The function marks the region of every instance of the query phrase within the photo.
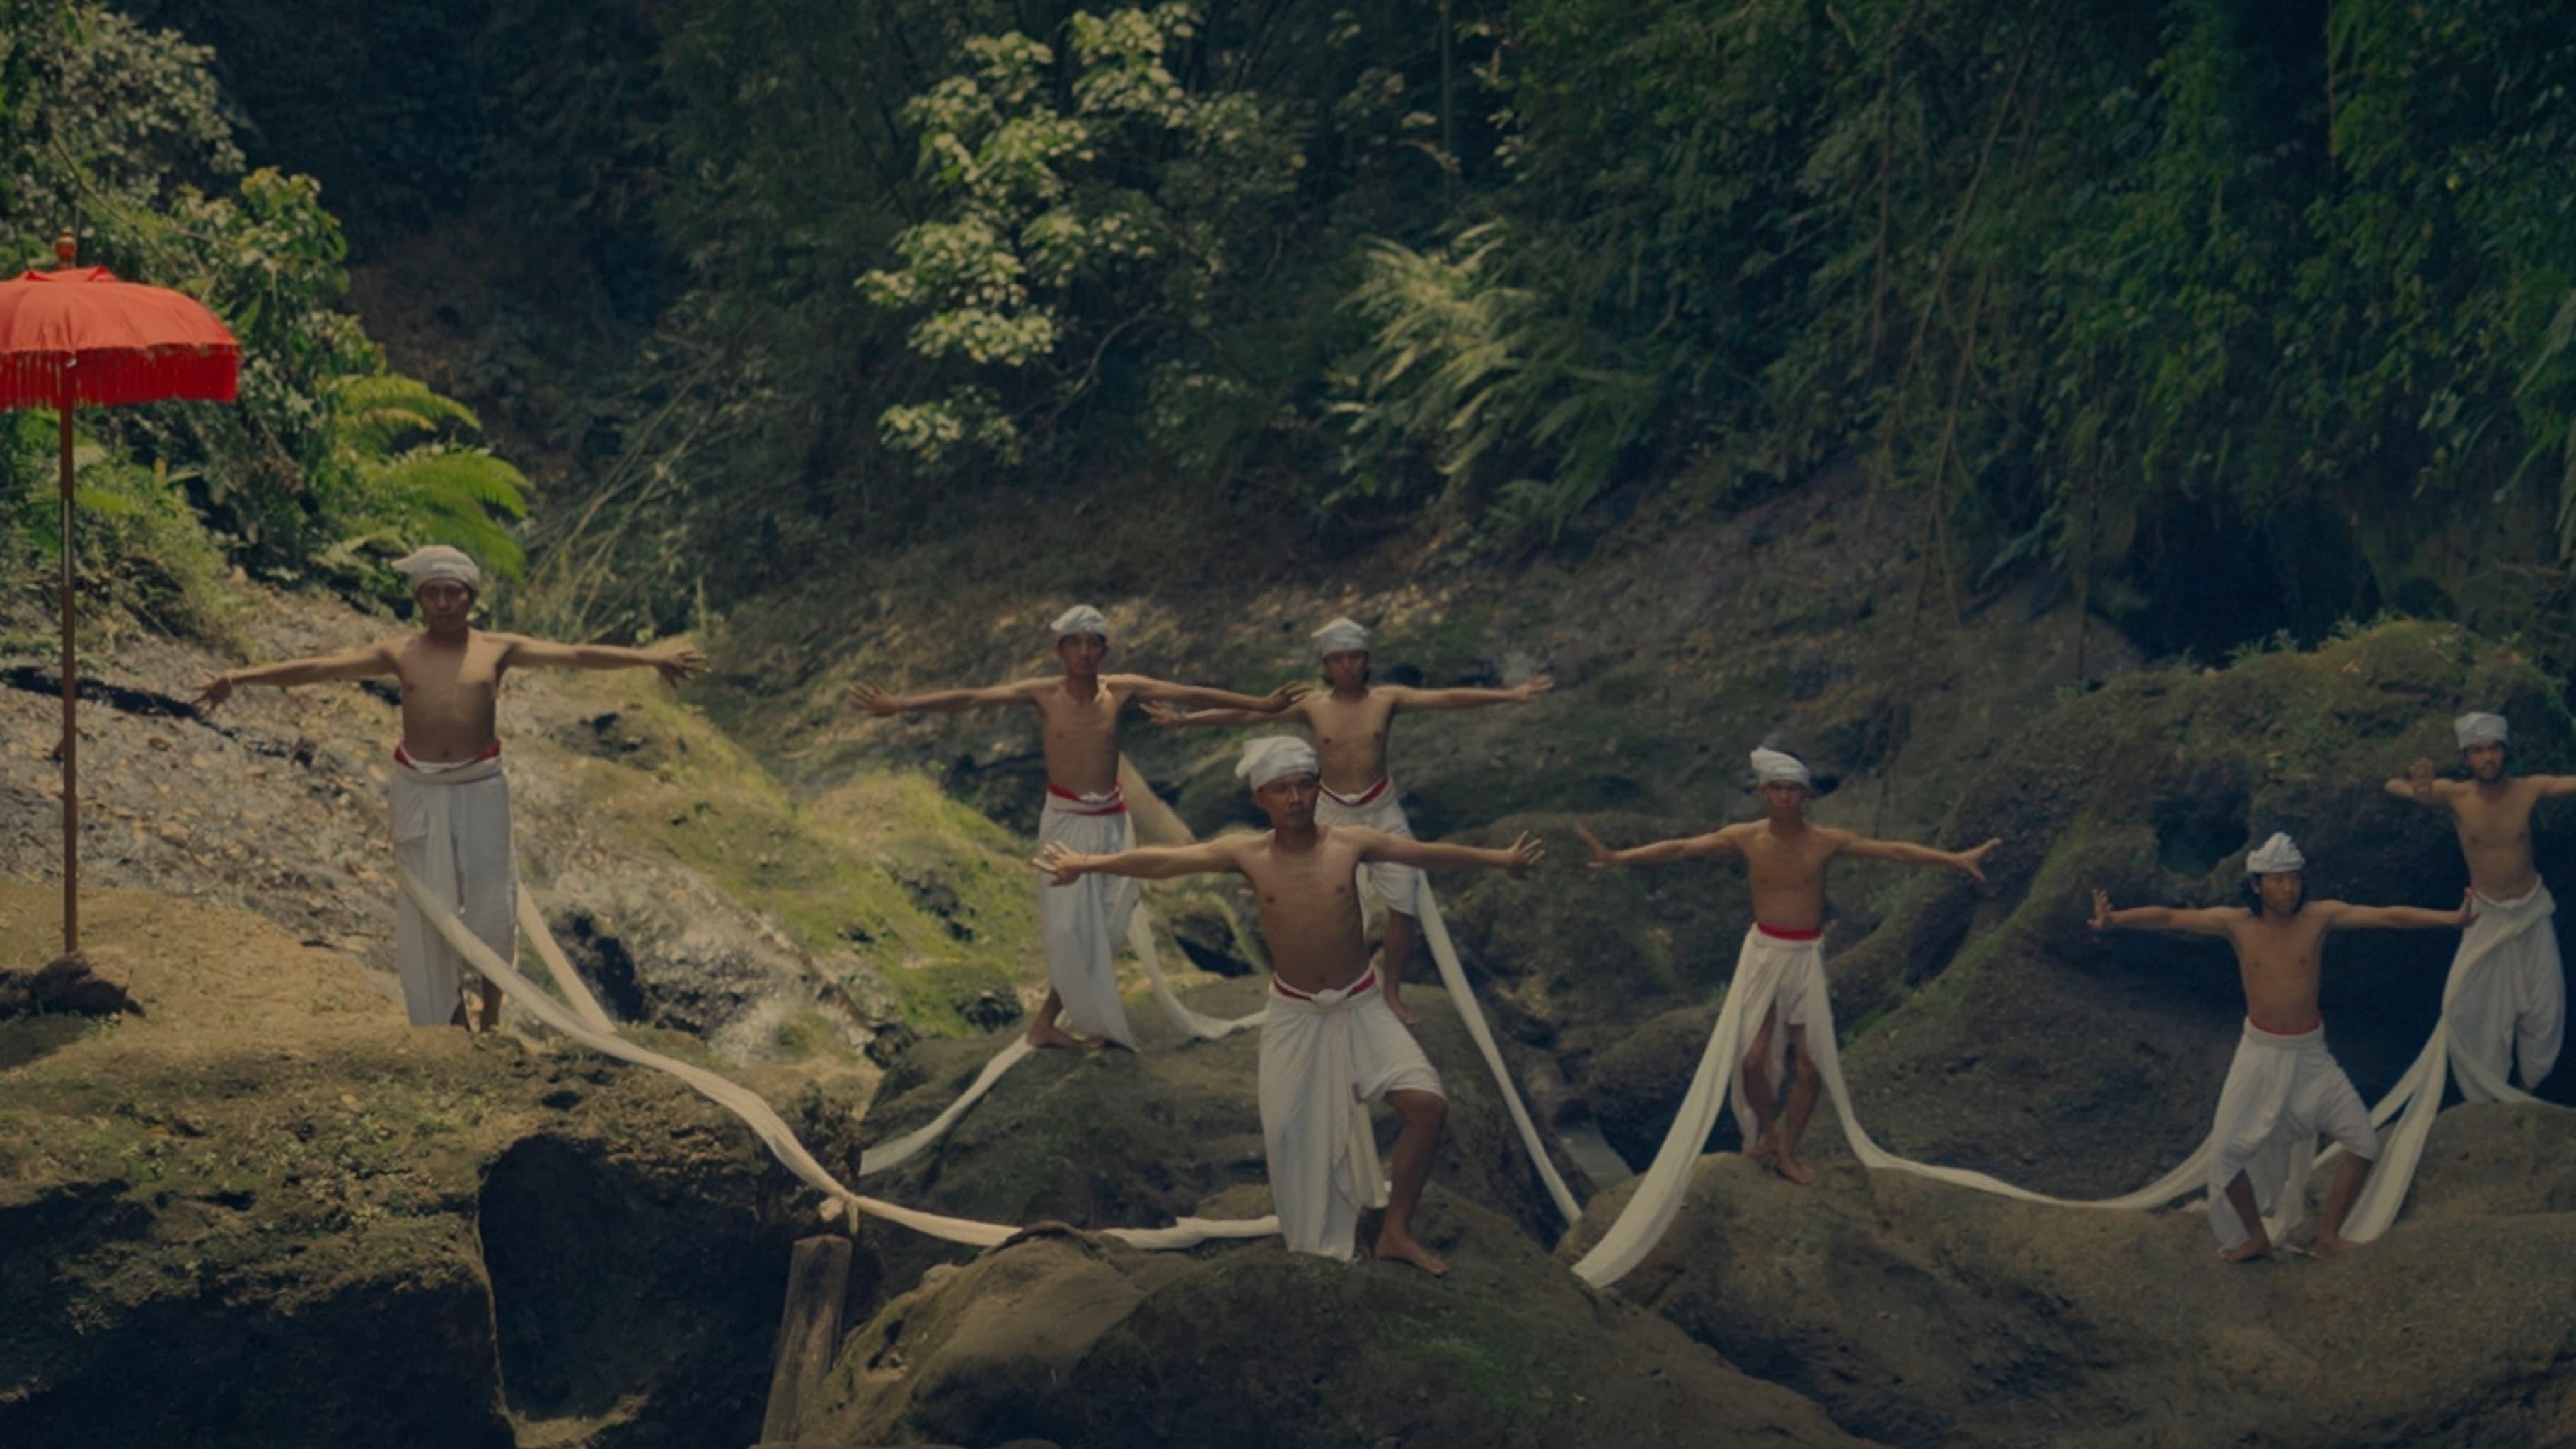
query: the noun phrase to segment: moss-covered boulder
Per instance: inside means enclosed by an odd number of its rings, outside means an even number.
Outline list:
[[[1746,1370],[1815,1399],[1852,1431],[1902,1445],[2115,1443],[2313,1446],[2564,1442],[2576,1435],[2576,1294],[2576,1114],[2545,1107],[2457,1107],[2438,1122],[2406,1217],[2382,1239],[2347,1257],[2322,1261],[2285,1252],[2240,1268],[2219,1264],[2204,1216],[2187,1210],[2154,1215],[2033,1206],[1901,1174],[1831,1166],[1814,1188],[1795,1188],[1732,1153],[1702,1159],[1691,1198],[1657,1249],[1615,1287]],[[1604,1195],[1559,1253],[1568,1261],[1588,1247],[1631,1195],[1625,1186]]]
[[[739,1124],[667,1077],[502,1036],[415,1029],[338,954],[301,945],[255,916],[121,891],[88,898],[86,946],[100,974],[145,1004],[148,1015],[62,1029],[63,1017],[0,1022],[0,1433],[10,1446],[189,1444],[211,1449],[380,1443],[628,1449],[749,1443],[757,1435],[790,1240],[810,1227],[810,1203]],[[23,967],[55,938],[55,890],[0,881],[0,969]]]
[[[1179,1255],[1141,1254],[1095,1238],[1038,1235],[936,1277],[888,1306],[844,1345],[824,1411],[800,1433],[802,1445],[997,1444],[1024,1438],[1087,1447],[1219,1444],[1245,1449],[1397,1443],[1611,1446],[1755,1442],[1801,1445],[1853,1444],[1822,1412],[1793,1394],[1746,1377],[1651,1317],[1589,1293],[1512,1228],[1435,1187],[1426,1198],[1422,1227],[1454,1255],[1447,1280],[1367,1259],[1348,1264],[1289,1254],[1274,1243]]]

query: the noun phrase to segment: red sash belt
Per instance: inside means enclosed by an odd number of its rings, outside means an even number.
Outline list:
[[[1391,785],[1391,776],[1382,776],[1377,782],[1356,796],[1345,796],[1328,788],[1323,788],[1322,793],[1337,804],[1346,808],[1360,808],[1370,805],[1387,793]]]
[[[1272,989],[1291,1000],[1312,1002],[1318,994],[1301,991],[1288,985],[1274,975],[1271,982]],[[1373,968],[1349,987],[1343,989],[1343,999],[1347,1000],[1356,996],[1376,983]]]
[[[2287,1039],[2305,1036],[2323,1027],[2321,1013],[2306,1027],[2287,1032],[2275,1030],[2256,1022],[2249,1016],[2247,1020],[2248,1027],[2262,1035]]]
[[[1094,801],[1049,782],[1047,792],[1052,802],[1062,802],[1056,806],[1062,813],[1091,817],[1116,815],[1126,813],[1127,807],[1123,798],[1123,787],[1113,786],[1105,801]]]
[[[425,769],[433,771],[480,763],[499,758],[501,753],[501,745],[496,739],[471,760],[462,762],[438,762],[425,766],[414,760],[399,743],[394,750],[393,759],[397,764],[409,769]]]
[[[1795,942],[1814,941],[1820,939],[1822,932],[1821,927],[1801,929],[1779,927],[1757,921],[1757,930],[1766,936],[1776,939]]]

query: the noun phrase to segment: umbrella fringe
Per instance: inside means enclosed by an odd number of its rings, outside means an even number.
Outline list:
[[[58,352],[0,355],[0,410],[49,409],[58,405],[66,372],[70,373],[78,406],[122,406],[164,400],[235,401],[238,387],[238,347],[186,347],[82,351],[75,367],[70,354]]]

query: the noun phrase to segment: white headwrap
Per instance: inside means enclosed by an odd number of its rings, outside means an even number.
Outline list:
[[[1093,635],[1106,639],[1108,634],[1106,619],[1100,610],[1088,604],[1079,604],[1067,610],[1056,618],[1052,625],[1053,637],[1058,640],[1077,635]]]
[[[1786,782],[1812,788],[1812,777],[1807,767],[1792,755],[1766,748],[1757,748],[1751,754],[1751,764],[1758,784]]]
[[[2302,872],[2307,862],[2288,834],[2277,832],[2249,855],[2246,873],[2258,876]]]
[[[1310,635],[1320,656],[1351,651],[1365,651],[1369,649],[1369,632],[1365,627],[1346,617],[1338,617]]]
[[[2453,722],[2458,747],[2464,750],[2473,745],[2487,743],[2506,744],[2510,735],[2506,720],[2500,715],[2482,712],[2470,712],[2460,716]]]
[[[395,562],[392,566],[408,577],[414,592],[432,582],[453,581],[479,592],[482,576],[478,564],[461,550],[448,545],[428,545]]]
[[[1236,774],[1247,781],[1250,789],[1257,790],[1282,777],[1301,773],[1314,774],[1319,772],[1318,756],[1312,746],[1302,738],[1286,735],[1270,735],[1248,741],[1236,769]]]

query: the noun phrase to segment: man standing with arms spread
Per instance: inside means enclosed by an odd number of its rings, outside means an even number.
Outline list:
[[[655,669],[669,682],[683,681],[704,667],[703,653],[675,642],[647,649],[564,644],[474,629],[469,621],[482,583],[479,567],[458,549],[437,544],[417,551],[393,565],[411,580],[423,628],[418,634],[381,640],[342,653],[219,673],[203,686],[196,702],[211,711],[242,685],[277,686],[392,675],[401,685],[402,729],[388,794],[397,862],[456,910],[467,928],[506,961],[516,958],[516,884],[508,787],[496,731],[497,697],[504,674],[512,668]],[[398,902],[397,954],[406,1007],[413,1026],[466,1025],[462,960],[405,892]],[[499,1023],[499,990],[485,983],[477,1025],[487,1031]]]
[[[1730,991],[1750,993],[1742,1018],[1752,1033],[1735,1060],[1732,1098],[1747,1155],[1801,1186],[1814,1182],[1814,1172],[1795,1155],[1816,1101],[1821,1081],[1805,1035],[1811,1015],[1810,991],[1823,989],[1820,945],[1827,867],[1838,856],[1943,866],[1983,881],[1982,864],[2001,842],[1993,839],[1969,851],[1947,852],[1909,843],[1876,840],[1848,830],[1811,824],[1803,814],[1813,779],[1801,761],[1768,748],[1755,750],[1750,758],[1767,812],[1764,820],[1733,824],[1708,834],[1613,851],[1579,826],[1595,870],[1708,856],[1733,855],[1744,861],[1757,922],[1747,931]],[[1783,1116],[1778,1101],[1789,1047],[1795,1046],[1795,1076]]]
[[[2471,778],[2465,781],[2436,779],[2431,760],[2417,760],[2408,776],[2387,781],[2387,791],[2398,798],[2445,806],[2452,817],[2479,907],[2476,921],[2464,934],[2453,966],[2456,991],[2447,1005],[2456,1049],[2495,1083],[2504,1083],[2518,1056],[2522,1088],[2532,1090],[2552,1071],[2564,1038],[2565,983],[2552,918],[2555,903],[2534,867],[2530,819],[2539,800],[2576,795],[2576,777],[2507,775],[2508,726],[2499,714],[2472,712],[2454,720],[2455,736]],[[2468,1076],[2462,1089],[2476,1100],[2492,1095],[2486,1084]]]
[[[1322,766],[1316,818],[1321,824],[1359,826],[1410,840],[1413,834],[1387,770],[1387,746],[1393,718],[1399,710],[1442,710],[1528,702],[1554,687],[1544,676],[1507,689],[1475,688],[1430,689],[1370,683],[1370,636],[1364,627],[1346,617],[1335,619],[1313,634],[1331,688],[1306,695],[1276,715],[1222,709],[1191,712],[1149,705],[1146,712],[1160,724],[1181,726],[1238,725],[1292,719],[1309,728]],[[1406,1026],[1415,1020],[1400,998],[1400,988],[1417,936],[1419,870],[1390,860],[1369,865],[1368,879],[1388,908],[1381,964],[1381,983],[1387,1005]]]
[[[2381,1150],[2367,1110],[2323,1042],[2319,995],[2323,936],[2330,931],[2375,927],[2431,928],[2468,925],[2474,891],[2452,913],[2411,907],[2365,907],[2334,900],[2304,901],[2304,859],[2288,835],[2275,833],[2246,863],[2258,905],[2186,909],[2150,906],[2114,911],[2104,890],[2094,890],[2092,929],[2140,927],[2226,938],[2235,949],[2247,1008],[2246,1024],[2215,1112],[2216,1151],[2209,1175],[2209,1218],[2225,1261],[2244,1262],[2263,1256],[2273,1246],[2263,1221],[2266,1210],[2278,1210],[2285,1193],[2303,1193],[2312,1141],[2323,1130],[2347,1150],[2321,1213],[2316,1251],[2327,1256],[2354,1246],[2340,1235],[2347,1215]]]
[[[1193,873],[1238,872],[1252,883],[1274,971],[1261,1045],[1259,1100],[1274,1202],[1289,1250],[1347,1260],[1355,1252],[1359,1211],[1378,1202],[1382,1179],[1365,1103],[1383,1097],[1403,1120],[1375,1256],[1402,1260],[1438,1277],[1447,1264],[1413,1238],[1409,1228],[1446,1115],[1438,1075],[1384,999],[1382,973],[1370,970],[1355,879],[1360,868],[1385,860],[1425,869],[1498,868],[1520,875],[1542,859],[1543,848],[1526,833],[1501,850],[1422,842],[1362,827],[1325,825],[1318,820],[1319,766],[1315,749],[1292,736],[1271,736],[1249,742],[1237,770],[1272,823],[1270,832],[1231,834],[1199,845],[1087,854],[1050,842],[1035,861],[1060,889],[1097,874],[1160,880]]]
[[[949,712],[982,707],[1029,705],[1039,712],[1048,785],[1039,841],[1094,852],[1123,851],[1132,841],[1132,827],[1118,780],[1121,712],[1129,699],[1270,713],[1289,704],[1308,687],[1285,684],[1266,697],[1174,684],[1139,675],[1100,673],[1110,649],[1103,613],[1086,603],[1065,611],[1051,626],[1062,675],[994,686],[894,695],[869,682],[851,686],[849,700],[881,718],[912,711]],[[1101,1037],[1134,1046],[1116,985],[1114,957],[1138,888],[1127,882],[1103,879],[1074,890],[1043,890],[1040,915],[1051,989],[1027,1035],[1033,1046],[1097,1046]]]

